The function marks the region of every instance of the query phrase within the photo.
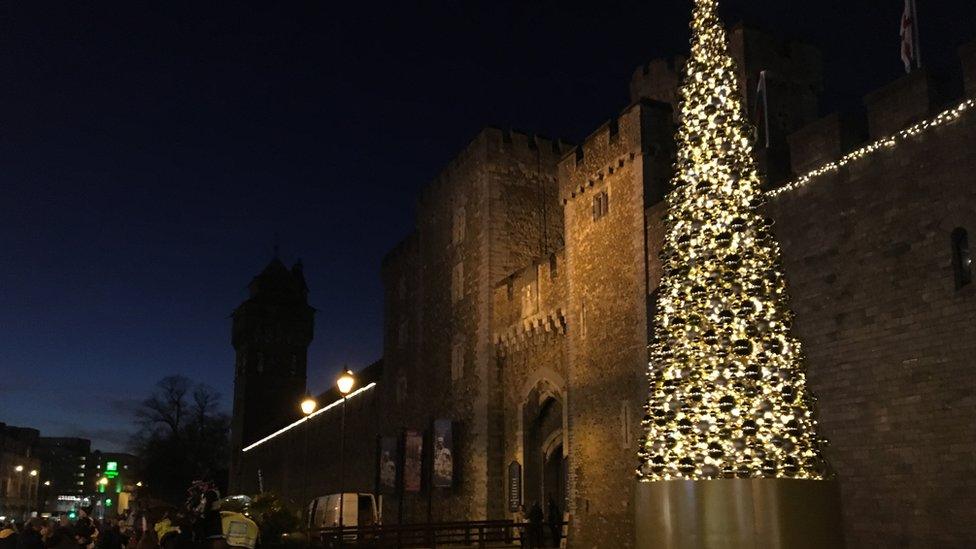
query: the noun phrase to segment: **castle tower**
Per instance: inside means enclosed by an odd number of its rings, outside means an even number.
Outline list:
[[[276,256],[248,286],[249,296],[233,313],[232,343],[236,353],[234,402],[231,430],[231,448],[232,452],[230,490],[234,493],[244,489],[257,488],[257,479],[239,479],[239,463],[242,448],[297,418],[299,414],[299,401],[306,388],[307,350],[313,336],[314,310],[307,302],[308,291],[300,260],[289,270]]]

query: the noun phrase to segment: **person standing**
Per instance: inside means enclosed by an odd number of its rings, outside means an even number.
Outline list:
[[[44,543],[41,535],[41,531],[43,524],[40,518],[34,517],[27,522],[19,536],[17,543],[17,549],[44,549]]]
[[[562,515],[558,505],[553,497],[550,494],[547,499],[547,520],[552,541],[552,547],[559,547],[562,533]]]
[[[18,542],[18,535],[13,522],[6,524],[0,524],[0,549],[16,549]]]
[[[96,549],[122,549],[123,546],[121,533],[117,524],[117,522],[107,522],[100,533],[95,544]]]
[[[526,530],[525,525],[526,517],[524,505],[519,504],[513,516],[513,520],[518,537],[519,543],[522,547],[528,547],[529,545],[526,535]]]
[[[529,533],[530,547],[540,548],[544,546],[543,533],[543,525],[544,515],[539,502],[534,502],[531,507],[528,515]]]
[[[93,520],[89,515],[87,509],[82,508],[78,510],[78,517],[74,525],[74,532],[78,545],[80,549],[89,549],[98,534],[97,529]]]

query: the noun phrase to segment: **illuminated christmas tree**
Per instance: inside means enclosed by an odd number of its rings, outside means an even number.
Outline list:
[[[736,71],[727,50],[725,32],[717,14],[717,0],[696,0],[691,26],[694,38],[682,85],[677,164],[662,254],[663,270],[649,371],[651,385],[644,423],[645,430],[638,469],[639,480],[706,479],[743,477],[822,479],[827,474],[812,412],[813,399],[807,390],[800,344],[791,333],[791,315],[780,260],[780,250],[771,232],[771,223],[762,217],[763,194],[752,150],[752,131],[742,115]]]

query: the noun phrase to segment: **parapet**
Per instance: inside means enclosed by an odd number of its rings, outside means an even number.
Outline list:
[[[585,139],[583,144],[564,155],[559,164],[560,199],[564,202],[583,192],[598,180],[613,172],[626,159],[632,159],[638,154],[649,154],[669,158],[673,142],[673,111],[669,104],[642,98],[638,103],[630,105],[619,116],[604,123]]]
[[[839,113],[834,113],[811,123],[788,136],[792,171],[797,174],[804,173],[841,156],[865,139],[866,130],[863,118]]]
[[[497,283],[493,290],[493,313],[491,326],[494,340],[500,351],[506,352],[516,350],[538,338],[550,335],[561,335],[565,333],[566,321],[565,315],[567,286],[566,281],[565,250],[561,249],[545,257],[539,258]]]
[[[630,83],[630,103],[638,103],[642,98],[671,104],[676,113],[678,109],[678,97],[677,93],[681,82],[683,68],[687,58],[683,56],[677,56],[667,59],[657,59],[636,68],[632,75]]]
[[[483,129],[460,151],[422,191],[420,199],[421,203],[433,200],[442,200],[439,193],[454,181],[477,169],[483,169],[486,163],[517,162],[530,169],[550,170],[572,145],[558,139],[554,140],[544,136],[489,126]]]
[[[946,100],[945,84],[938,80],[927,69],[919,69],[865,96],[864,101],[867,111],[869,135],[873,139],[884,137],[925,118]]]
[[[502,129],[494,127],[486,127],[479,136],[484,139],[490,159],[504,158],[526,162],[538,162],[540,159],[555,162],[571,149],[572,145],[563,141],[536,134],[528,133],[512,129]]]
[[[959,51],[959,55],[961,60],[965,85],[965,92],[967,96],[976,97],[976,40],[961,47]]]

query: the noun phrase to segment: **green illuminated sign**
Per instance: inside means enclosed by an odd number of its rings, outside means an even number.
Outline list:
[[[106,471],[117,471],[118,469],[118,463],[115,461],[110,461],[106,463]]]
[[[106,507],[111,507],[112,505],[112,499],[108,498],[109,499],[106,499],[104,504],[105,504]]]

